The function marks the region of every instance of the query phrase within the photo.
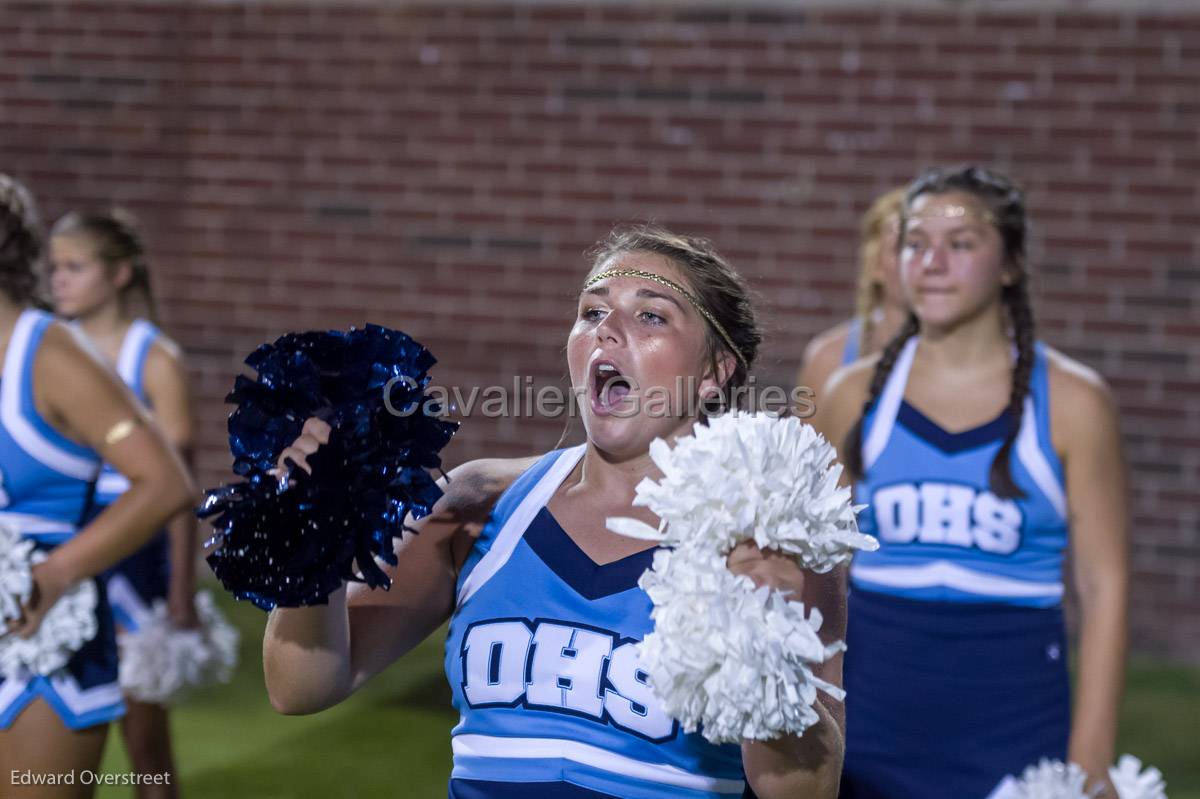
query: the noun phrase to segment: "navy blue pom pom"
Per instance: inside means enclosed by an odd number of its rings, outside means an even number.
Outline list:
[[[235,472],[246,480],[208,491],[197,515],[210,519],[217,533],[207,562],[226,589],[264,609],[322,604],[346,580],[360,580],[373,587],[389,587],[390,581],[374,559],[394,564],[393,539],[403,534],[407,515],[419,518],[429,512],[442,493],[429,471],[441,467],[440,451],[454,434],[458,424],[440,419],[442,409],[425,394],[435,357],[404,333],[369,324],[362,330],[292,333],[257,349],[245,362],[257,371],[256,381],[240,375],[226,401],[238,405],[228,423]],[[329,442],[307,459],[313,473],[292,469],[292,487],[282,487],[271,474],[279,454],[299,436],[305,420],[315,415],[327,421],[333,429]]]

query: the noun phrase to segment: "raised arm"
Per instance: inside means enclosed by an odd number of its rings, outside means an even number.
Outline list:
[[[385,568],[393,582],[389,590],[372,590],[356,583],[332,593],[327,605],[299,608],[277,608],[271,612],[263,641],[264,675],[271,703],[280,713],[311,714],[341,702],[369,679],[416,646],[448,619],[453,609],[456,578],[461,560],[482,528],[494,502],[524,461],[478,460],[456,468],[440,483],[445,492],[427,517],[410,522],[418,533],[405,535],[397,545],[397,566]],[[304,435],[279,460],[289,457],[301,468],[308,468],[304,457],[328,440],[329,426],[316,419],[307,422]]]

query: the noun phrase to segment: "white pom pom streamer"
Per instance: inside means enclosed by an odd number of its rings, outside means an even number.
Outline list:
[[[1022,799],[1088,799],[1090,795],[1085,789],[1086,774],[1078,765],[1043,759],[1035,766],[1030,766],[1025,769],[1018,784],[1018,795]]]
[[[741,739],[770,739],[784,733],[801,733],[819,720],[813,707],[818,689],[842,700],[844,691],[812,674],[812,665],[821,663],[845,647],[841,642],[825,646],[817,635],[823,618],[815,607],[806,619],[804,604],[788,601],[781,592],[762,587],[756,589],[749,578],[730,573],[721,554],[707,557],[694,551],[660,551],[655,554],[653,569],[646,572],[638,583],[652,599],[655,628],[638,647],[639,661],[648,674],[665,711],[691,733],[701,726],[704,737],[715,743],[735,742]]]
[[[1009,776],[987,799],[1091,799],[1099,794],[1102,789],[1097,785],[1089,790],[1086,786],[1087,774],[1075,763],[1066,764],[1056,760],[1043,759],[1035,766],[1028,766],[1017,781]],[[1165,786],[1160,770],[1151,767],[1142,772],[1142,761],[1128,754],[1119,759],[1117,766],[1110,767],[1108,773],[1118,799],[1166,799]]]
[[[210,593],[201,591],[194,597],[200,625],[197,629],[177,629],[170,623],[166,602],[157,599],[148,615],[139,620],[139,630],[120,635],[120,684],[125,694],[143,702],[169,704],[178,701],[190,690],[207,685],[228,682],[237,663],[238,632],[219,611]]]
[[[23,602],[28,599],[33,587],[32,573],[30,568],[34,542],[28,539],[23,539],[17,531],[7,525],[0,524],[0,624],[19,619]]]
[[[839,641],[826,646],[818,636],[822,618],[815,608],[806,617],[804,605],[728,570],[725,556],[744,540],[792,555],[800,566],[822,574],[849,561],[856,549],[874,550],[878,545],[874,538],[859,534],[849,489],[839,487],[840,467],[834,465],[835,451],[816,431],[794,418],[732,413],[695,426],[693,436],[678,439],[673,448],[660,438],[651,443],[650,455],[664,476],[657,482],[646,478],[638,486],[634,504],[647,507],[661,518],[657,529],[630,518],[608,518],[608,529],[624,535],[660,542],[675,549],[656,553],[653,567],[639,582],[654,603],[655,630],[638,646],[639,657],[665,710],[689,732],[699,729],[714,743],[770,739],[785,734],[801,734],[820,719],[814,707],[819,689],[840,700],[845,692],[815,676],[812,669],[846,647]]]
[[[1142,772],[1142,762],[1134,756],[1126,754],[1119,759],[1117,765],[1109,768],[1109,777],[1117,792],[1119,799],[1166,799],[1165,784],[1162,774],[1157,768],[1148,767]]]
[[[52,606],[32,636],[27,639],[14,634],[0,634],[0,672],[6,679],[23,680],[32,675],[48,675],[65,666],[75,652],[94,637],[98,630],[96,615],[97,594],[94,582],[88,578],[72,587]],[[32,566],[46,559],[46,553],[33,549],[33,542],[25,539],[9,527],[0,525],[0,612],[5,622],[19,617],[21,607],[29,602],[33,589]]]
[[[832,464],[837,453],[814,429],[794,417],[778,418],[762,414],[732,413],[710,419],[708,425],[696,424],[693,436],[678,439],[673,448],[660,438],[651,443],[650,455],[664,476],[656,482],[648,478],[638,484],[634,504],[647,507],[661,519],[658,529],[629,518],[608,519],[608,529],[623,535],[659,541],[668,546],[696,546],[709,551],[727,552],[743,541],[752,540],[762,549],[772,548],[796,556],[803,567],[821,574],[849,561],[855,549],[877,550],[877,540],[858,531],[850,489],[837,486],[842,467]]]

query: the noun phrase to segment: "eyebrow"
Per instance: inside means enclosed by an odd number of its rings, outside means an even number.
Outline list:
[[[659,292],[646,288],[639,288],[635,294],[639,297],[664,299],[674,304],[679,310],[683,311],[684,309],[680,302],[673,296]],[[595,286],[584,291],[581,295],[609,296],[609,289],[604,286]]]

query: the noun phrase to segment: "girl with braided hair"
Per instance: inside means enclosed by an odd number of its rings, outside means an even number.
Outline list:
[[[831,374],[839,368],[876,352],[893,337],[908,316],[908,311],[899,282],[897,267],[899,224],[905,189],[901,187],[892,190],[876,199],[862,218],[855,316],[817,335],[806,347],[797,384],[820,394]]]
[[[156,327],[146,248],[133,219],[120,210],[107,213],[67,214],[56,223],[51,231],[48,282],[56,313],[74,323],[96,346],[137,397],[153,411],[156,420],[175,449],[189,461],[193,427],[186,374],[179,347]],[[143,547],[108,571],[104,577],[119,634],[136,631],[150,618],[155,601],[165,600],[173,626],[183,629],[196,627],[195,593],[196,518],[187,510],[178,515]],[[175,774],[167,707],[125,696],[127,711],[120,725],[133,769],[142,774]],[[127,478],[106,462],[97,482],[94,507],[100,512],[130,487]],[[143,799],[178,795],[177,782],[138,785],[137,795]]]
[[[1127,538],[1125,474],[1113,400],[1099,375],[1037,341],[1027,288],[1025,204],[1021,191],[1007,178],[988,169],[929,170],[908,188],[902,215],[899,276],[913,313],[881,353],[836,372],[818,406],[817,426],[832,440],[843,442],[842,457],[865,509],[859,522],[881,542],[877,553],[859,553],[851,569],[850,619],[845,664],[848,739],[841,796],[925,799],[932,796],[985,798],[1003,777],[1045,757],[1072,760],[1099,781],[1112,761],[1126,640]],[[1080,612],[1078,683],[1073,718],[1070,710],[1062,611],[1064,555],[1069,545]]]
[[[193,490],[180,462],[146,412],[76,331],[33,307],[41,241],[31,196],[22,185],[0,174],[0,349],[3,359],[0,402],[0,521],[47,556],[32,567],[34,585],[17,618],[0,635],[29,637],[37,631],[51,608],[77,583],[96,582],[96,633],[61,668],[44,675],[23,664],[8,664],[0,679],[0,792],[1,796],[76,797],[91,795],[93,782],[80,776],[99,766],[108,723],[124,712],[117,671],[117,653],[112,618],[98,574],[139,548],[170,517],[188,507]],[[87,498],[102,461],[111,463],[130,479],[129,490],[97,517],[87,518]],[[9,784],[28,773],[30,788]]]

